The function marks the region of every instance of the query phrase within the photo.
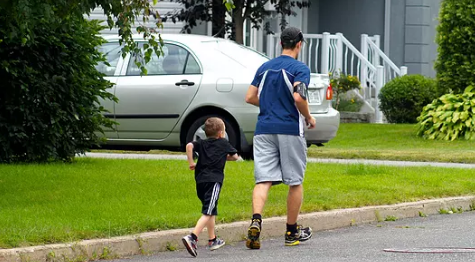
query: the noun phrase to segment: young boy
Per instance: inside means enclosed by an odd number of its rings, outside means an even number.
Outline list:
[[[198,236],[206,226],[209,238],[208,247],[212,251],[221,247],[226,243],[221,239],[217,238],[215,234],[215,218],[217,214],[217,206],[220,192],[224,177],[224,169],[226,161],[236,161],[239,157],[236,150],[225,138],[225,124],[220,118],[212,117],[206,120],[205,125],[206,140],[200,140],[188,143],[186,147],[186,152],[190,170],[195,170],[196,189],[198,197],[202,203],[202,215],[191,234],[181,238],[184,244],[190,254],[195,257],[197,256],[197,246]],[[193,151],[198,152],[198,160],[196,165],[193,158]]]

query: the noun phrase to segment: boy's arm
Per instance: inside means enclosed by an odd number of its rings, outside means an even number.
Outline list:
[[[237,151],[228,141],[227,146],[228,146],[227,151],[228,152],[227,157],[227,161],[235,161],[239,159],[239,154],[238,156]]]
[[[236,153],[232,154],[228,154],[227,157],[227,161],[235,161],[239,159],[239,155]]]
[[[194,146],[191,142],[187,144],[186,148],[187,162],[188,160],[190,170],[194,170],[196,166],[196,163],[194,162],[193,155]]]

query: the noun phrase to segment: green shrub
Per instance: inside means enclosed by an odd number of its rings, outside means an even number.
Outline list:
[[[344,97],[340,99],[340,103],[338,109],[339,111],[344,112],[359,112],[364,103],[364,102],[357,98],[358,97],[352,96],[354,97]]]
[[[454,140],[461,137],[467,140],[475,140],[475,94],[473,91],[473,85],[465,89],[464,94],[446,94],[435,100],[430,104],[425,106],[418,120],[418,135],[427,139],[448,140]]]
[[[419,75],[406,75],[404,76],[395,78],[386,84],[382,89],[379,95],[380,103],[380,108],[390,123],[415,123],[423,108],[427,104],[437,97],[435,93],[436,89],[436,84],[435,80]]]
[[[350,75],[345,74],[341,72],[333,74],[331,73],[329,74],[330,78],[330,83],[334,93],[336,96],[336,100],[335,109],[340,110],[339,106],[340,104],[341,96],[349,91],[356,89],[360,89],[361,88],[361,84],[358,78],[358,77]]]
[[[88,22],[81,16],[72,16],[66,19],[40,17],[29,29],[29,40],[14,27],[5,27],[11,17],[0,14],[0,34],[2,38],[0,44],[0,77],[1,81],[0,96],[0,162],[66,160],[71,160],[76,153],[84,152],[100,139],[94,132],[101,131],[102,126],[111,127],[111,121],[102,116],[103,108],[98,104],[99,99],[114,99],[112,95],[105,90],[112,86],[94,66],[104,58],[96,49],[104,40],[96,35],[101,28],[98,22]]]
[[[462,93],[465,87],[475,84],[475,58],[473,50],[475,50],[475,22],[475,6],[473,0],[443,0],[439,18],[440,22],[437,30],[439,35],[436,39],[438,46],[438,58],[435,64],[435,68],[437,72],[438,88],[438,96],[452,92],[458,94]]]

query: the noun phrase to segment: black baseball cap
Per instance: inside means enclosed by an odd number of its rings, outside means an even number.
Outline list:
[[[301,41],[305,41],[304,40],[303,34],[301,30],[295,27],[287,27],[289,28],[284,29],[280,36],[282,45],[283,44],[290,44],[292,45]]]

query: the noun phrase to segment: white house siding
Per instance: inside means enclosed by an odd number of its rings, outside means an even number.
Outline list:
[[[164,15],[169,12],[176,10],[180,10],[182,8],[181,4],[176,2],[166,1],[160,1],[153,7],[158,11],[160,15]],[[173,33],[179,33],[183,27],[185,23],[178,21],[175,23],[168,21],[164,23],[163,22],[164,28],[159,30],[160,33],[164,33],[168,34]],[[91,13],[88,19],[104,20],[103,25],[107,26],[107,21],[106,23],[107,18],[104,14],[102,8],[95,8]],[[100,32],[104,35],[113,34],[118,34],[118,28],[113,28],[112,30],[106,29]],[[150,21],[144,25],[150,27],[155,27],[153,17],[150,17]],[[133,29],[133,32],[136,33],[135,28],[141,24],[136,23]],[[142,22],[142,17],[137,21]]]

